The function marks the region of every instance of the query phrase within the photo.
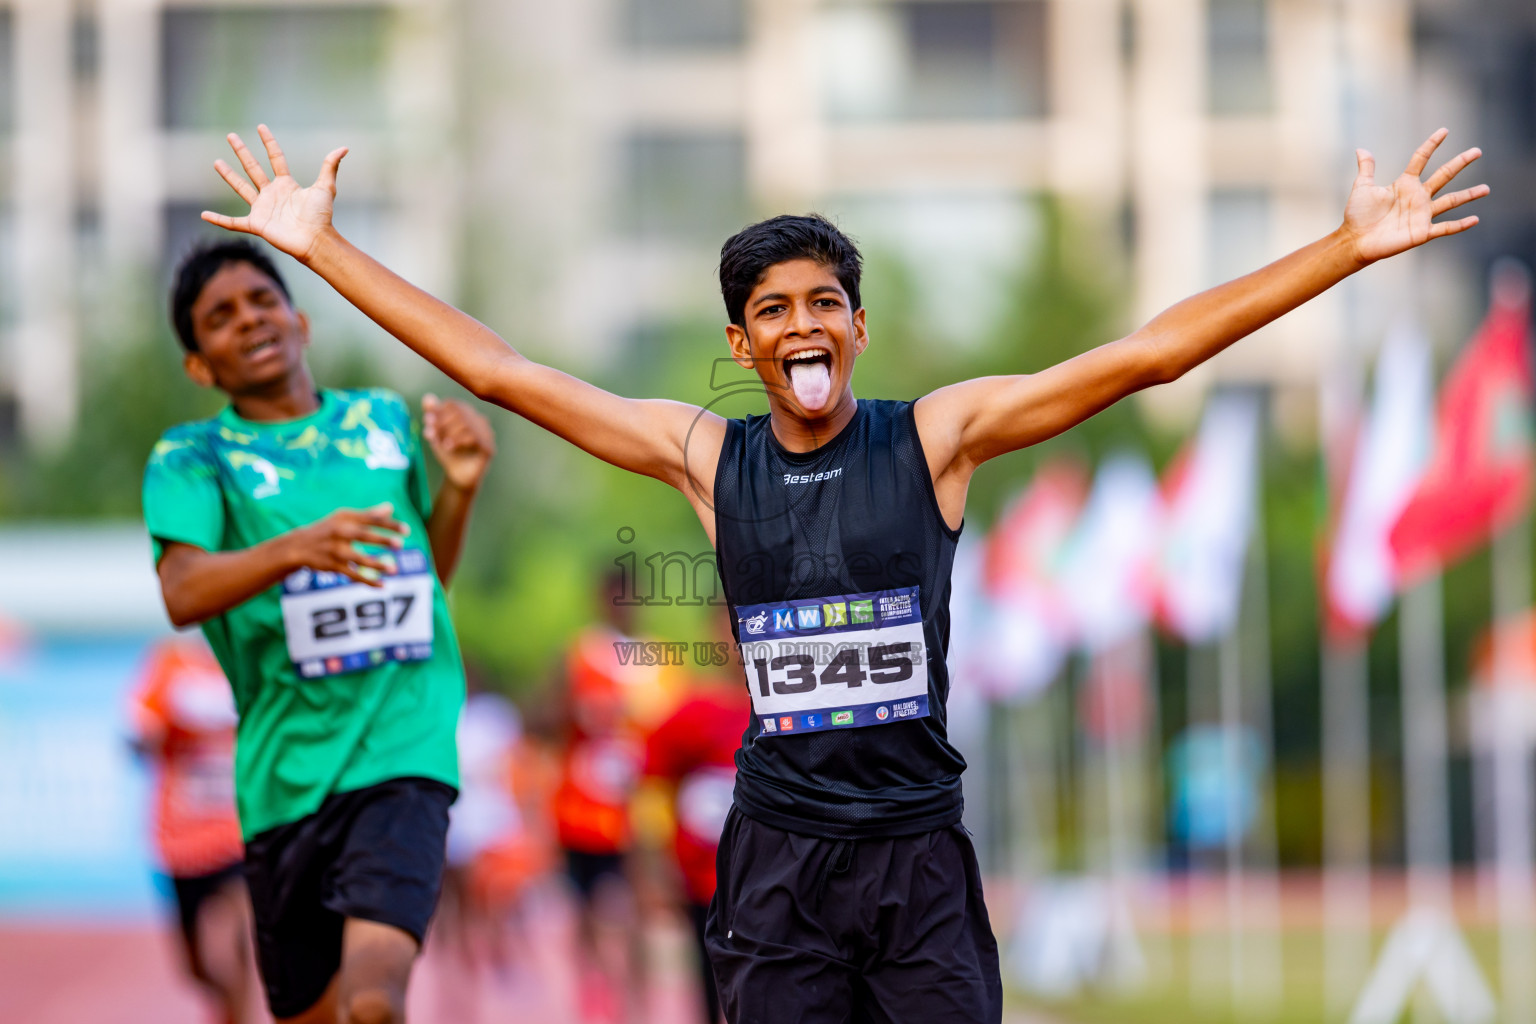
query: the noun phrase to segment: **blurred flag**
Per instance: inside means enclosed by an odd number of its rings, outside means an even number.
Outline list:
[[[1448,377],[1440,401],[1434,451],[1430,465],[1389,535],[1400,586],[1414,582],[1457,560],[1514,521],[1524,510],[1530,497],[1533,469],[1531,408],[1533,397],[1532,365],[1529,349],[1529,277],[1520,270],[1508,269],[1495,276],[1491,306],[1485,320]]]
[[[1120,454],[1107,460],[1098,471],[1081,518],[1064,551],[1060,578],[1063,597],[1074,621],[1077,640],[1089,653],[1098,654],[1131,637],[1148,623],[1152,607],[1155,553],[1161,526],[1161,502],[1155,477],[1144,459]]]
[[[989,597],[979,671],[991,694],[1005,698],[1027,697],[1046,687],[1056,676],[1071,646],[1072,619],[1056,579],[1063,548],[1081,510],[1087,486],[1086,474],[1076,463],[1052,462],[1041,469],[1026,490],[1012,501],[985,543],[985,591]]]
[[[1198,433],[1166,473],[1163,495],[1166,512],[1157,568],[1157,611],[1161,624],[1189,643],[1207,643],[1226,633],[1237,622],[1244,562],[1252,526],[1256,486],[1260,406],[1257,394],[1248,391],[1217,394],[1209,401]]]
[[[0,671],[14,663],[18,663],[30,646],[30,636],[28,631],[19,623],[0,615]]]
[[[1350,630],[1364,630],[1375,624],[1386,612],[1397,589],[1398,576],[1388,535],[1421,478],[1430,453],[1433,392],[1431,354],[1427,341],[1416,326],[1404,323],[1389,333],[1376,365],[1373,403],[1367,420],[1358,433],[1344,496],[1325,573],[1326,598],[1332,620]]]

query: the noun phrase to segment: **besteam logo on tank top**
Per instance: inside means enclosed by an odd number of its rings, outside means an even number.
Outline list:
[[[812,474],[799,474],[787,473],[783,474],[784,485],[816,483],[840,477],[843,472],[842,466],[837,468]]]

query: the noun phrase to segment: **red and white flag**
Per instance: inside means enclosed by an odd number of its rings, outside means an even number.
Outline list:
[[[1165,517],[1157,564],[1157,616],[1163,627],[1189,643],[1207,643],[1223,635],[1235,625],[1240,605],[1244,563],[1251,534],[1258,477],[1259,399],[1253,392],[1227,392],[1210,398],[1198,433],[1166,472],[1163,490]]]
[[[1099,468],[1082,515],[1063,552],[1060,580],[1066,604],[1072,615],[1078,645],[1093,655],[1101,653],[1128,639],[1149,623],[1153,604],[1156,551],[1161,530],[1162,508],[1156,479],[1147,463],[1139,457],[1120,455],[1106,460]]]
[[[1053,462],[1041,468],[1026,490],[1012,501],[986,541],[984,577],[988,604],[984,634],[984,655],[979,661],[979,673],[992,695],[1004,698],[1026,697],[1046,687],[1055,678],[1072,645],[1072,620],[1057,578],[1063,547],[1077,520],[1087,489],[1087,474],[1073,462]]]
[[[1517,520],[1529,502],[1536,465],[1532,440],[1533,375],[1530,349],[1529,276],[1511,268],[1495,278],[1489,313],[1446,380],[1440,400],[1433,454],[1426,472],[1392,528],[1390,538],[1399,587],[1410,585],[1462,557]]]
[[[1430,455],[1433,396],[1433,373],[1430,346],[1416,326],[1404,323],[1389,333],[1376,364],[1373,401],[1367,419],[1358,432],[1325,572],[1325,592],[1332,621],[1352,632],[1370,628],[1385,615],[1398,588],[1397,566],[1388,535],[1419,483]]]

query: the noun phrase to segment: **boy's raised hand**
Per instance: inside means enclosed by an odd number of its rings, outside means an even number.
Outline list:
[[[1479,148],[1468,149],[1451,159],[1426,180],[1420,178],[1436,150],[1449,133],[1443,127],[1431,135],[1414,153],[1404,172],[1388,185],[1375,183],[1375,158],[1365,149],[1356,150],[1358,173],[1346,206],[1343,229],[1351,236],[1357,261],[1362,265],[1403,252],[1438,237],[1466,230],[1479,222],[1476,216],[1435,223],[1432,218],[1488,194],[1489,186],[1482,184],[1443,195],[1439,194],[1459,172],[1482,155]]]
[[[447,480],[461,490],[472,490],[478,486],[496,449],[494,432],[488,419],[463,402],[440,399],[431,393],[422,398],[423,435],[444,471]]]
[[[244,177],[222,160],[215,161],[215,169],[237,194],[250,205],[250,212],[244,217],[232,217],[208,211],[202,212],[202,219],[219,227],[260,237],[275,247],[302,261],[306,260],[316,240],[331,224],[338,166],[348,151],[345,147],[334,150],[325,158],[316,182],[308,188],[301,187],[291,175],[283,151],[266,125],[259,125],[258,130],[273,171],[270,179],[239,135],[232,133],[226,137],[245,171]]]

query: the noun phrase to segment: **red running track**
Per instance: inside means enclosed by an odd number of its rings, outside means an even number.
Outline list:
[[[212,1017],[190,984],[181,977],[169,931],[149,926],[37,925],[0,921],[0,1023],[26,1024],[210,1024]],[[408,1016],[413,1024],[473,1024],[530,1020],[579,1022],[570,916],[563,899],[547,893],[531,900],[523,933],[513,939],[507,969],[470,971],[432,939],[415,971],[408,999]],[[694,989],[691,938],[680,921],[654,924],[647,935],[652,977],[647,1019],[656,1024],[693,1024],[702,1018]]]

